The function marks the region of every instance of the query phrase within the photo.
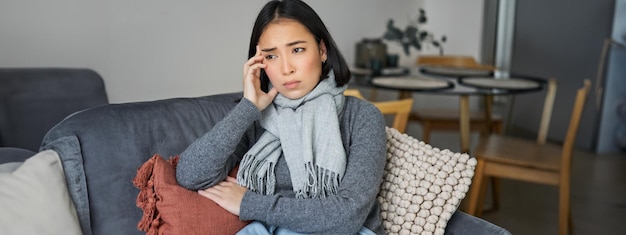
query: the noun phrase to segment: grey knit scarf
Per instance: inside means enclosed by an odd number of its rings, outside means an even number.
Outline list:
[[[292,100],[278,94],[271,105],[262,112],[261,126],[266,130],[256,143],[250,148],[241,161],[237,179],[240,184],[255,192],[266,195],[273,195],[275,187],[275,166],[282,152],[283,153],[290,172],[294,192],[297,198],[318,198],[336,194],[341,180],[345,171],[346,157],[342,142],[339,126],[339,118],[345,99],[343,92],[347,86],[337,87],[332,70],[328,78],[321,81],[310,93],[299,99]]]

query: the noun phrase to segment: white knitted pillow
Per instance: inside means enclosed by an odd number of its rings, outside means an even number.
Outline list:
[[[469,189],[477,161],[466,154],[456,153],[447,149],[441,150],[391,128],[387,128],[387,163],[383,183],[378,198],[381,208],[381,216],[384,227],[388,234],[443,234],[448,221],[456,210]]]

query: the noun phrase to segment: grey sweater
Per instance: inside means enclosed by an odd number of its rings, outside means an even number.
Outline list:
[[[292,188],[289,170],[282,155],[276,166],[276,191],[274,195],[265,195],[257,194],[249,190],[244,196],[240,210],[240,219],[261,221],[269,224],[288,228],[297,232],[315,234],[355,234],[363,225],[378,234],[384,234],[379,215],[379,206],[376,198],[381,184],[386,160],[386,137],[384,117],[376,107],[365,101],[352,97],[347,97],[339,123],[344,147],[347,157],[347,166],[337,194],[326,198],[316,199],[296,199]],[[176,171],[178,184],[191,190],[197,190],[210,187],[225,179],[229,171],[237,165],[243,156],[262,134],[264,130],[258,123],[262,113],[248,100],[243,98],[227,116],[213,127],[210,131],[190,145],[181,155]]]

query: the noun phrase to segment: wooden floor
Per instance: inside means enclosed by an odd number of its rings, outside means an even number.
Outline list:
[[[596,155],[586,151],[576,150],[573,159],[572,184],[572,208],[573,230],[574,234],[626,234],[626,154]],[[501,205],[498,211],[486,213],[482,218],[509,230],[513,234],[531,234],[535,235],[548,234],[557,234],[558,208],[558,192],[556,187],[508,180],[502,180],[501,187]],[[459,147],[459,136],[453,133],[435,133],[431,138],[431,145],[458,151]],[[412,136],[421,136],[421,131],[418,124],[409,124],[408,134]],[[472,147],[477,139],[478,135],[472,136]],[[490,203],[490,198],[486,198],[486,204]]]

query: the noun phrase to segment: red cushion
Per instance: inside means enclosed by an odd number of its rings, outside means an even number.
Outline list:
[[[188,235],[199,234],[234,234],[251,222],[249,221],[240,221],[239,217],[230,213],[212,201],[200,195],[195,191],[188,190],[178,185],[175,178],[175,166],[179,156],[172,157],[168,161],[156,154],[139,168],[133,183],[141,190],[137,197],[137,206],[143,210],[144,214],[137,228],[149,234],[184,234]],[[237,167],[230,172],[231,177],[236,175]]]

